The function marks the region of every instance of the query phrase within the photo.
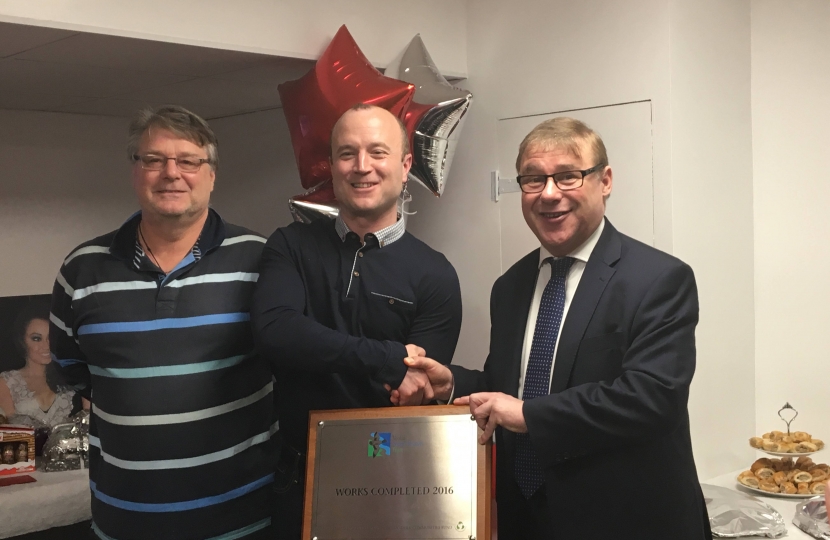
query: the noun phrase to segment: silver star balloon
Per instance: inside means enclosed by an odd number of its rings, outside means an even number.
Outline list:
[[[408,109],[404,121],[409,132],[413,158],[413,164],[409,174],[410,179],[416,180],[438,196],[443,193],[463,123],[464,117],[472,101],[472,93],[452,86],[441,74],[431,58],[419,34],[415,36],[404,50],[386,69],[385,75],[410,83],[416,87],[412,103]]]

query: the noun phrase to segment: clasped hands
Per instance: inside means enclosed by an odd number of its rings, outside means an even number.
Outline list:
[[[453,373],[445,366],[427,357],[424,349],[415,345],[406,345],[408,356],[404,361],[408,368],[406,375],[398,389],[391,389],[387,384],[386,389],[390,392],[390,401],[396,405],[420,405],[428,403],[435,399],[448,401],[453,391]],[[496,426],[500,425],[513,432],[524,433],[528,431],[523,414],[523,400],[498,392],[482,392],[458,398],[452,402],[456,405],[469,405],[473,417],[482,431],[478,441],[483,445],[491,438]]]

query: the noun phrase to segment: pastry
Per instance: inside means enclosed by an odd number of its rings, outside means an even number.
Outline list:
[[[799,483],[812,483],[812,475],[808,472],[801,471],[796,474],[793,478],[794,482]]]
[[[816,445],[817,449],[819,450],[823,449],[825,445],[823,441],[818,439],[812,439],[811,442]]]
[[[751,465],[750,469],[754,474],[759,469],[767,467],[769,468],[772,467],[772,460],[768,458],[759,458]]]
[[[764,439],[762,445],[763,450],[770,452],[778,452],[780,451],[779,447],[779,443],[771,440],[772,439]]]
[[[826,494],[826,484],[823,482],[815,482],[810,485],[810,492],[814,494]]]
[[[781,493],[792,494],[796,494],[798,490],[797,489],[795,485],[791,482],[784,482],[780,487],[780,491]]]
[[[767,492],[774,493],[779,493],[781,488],[773,482],[769,481],[763,481],[759,483],[759,489]]]
[[[772,479],[776,484],[776,485],[780,486],[784,483],[787,482],[787,473],[783,471],[778,471],[773,475]]]
[[[797,487],[797,493],[800,494],[811,494],[811,492],[809,488],[809,484],[805,483],[799,483]]]
[[[785,435],[784,433],[780,431],[775,430],[771,432],[770,431],[770,436],[769,438],[773,441],[781,441]]]
[[[799,453],[814,452],[818,450],[817,446],[811,442],[799,442],[795,447],[795,452]]]
[[[810,457],[804,456],[800,456],[795,462],[795,467],[804,470],[804,466],[808,463],[812,463],[812,459]]]
[[[759,437],[751,437],[749,441],[750,446],[754,448],[761,449],[762,447],[763,439]]]
[[[814,482],[821,482],[827,480],[828,474],[820,468],[815,468],[808,471],[811,475]]]
[[[744,485],[755,489],[759,489],[759,482],[757,478],[753,475],[751,476],[739,476],[738,479],[739,482]]]
[[[775,473],[773,469],[765,467],[755,470],[755,474],[759,479],[772,481],[772,478]]]
[[[792,458],[786,457],[788,458],[783,458],[780,460],[782,464],[782,470],[787,471],[791,471],[794,467],[794,462]]]
[[[802,442],[811,440],[811,435],[808,433],[800,431],[791,433],[792,440],[795,442]]]

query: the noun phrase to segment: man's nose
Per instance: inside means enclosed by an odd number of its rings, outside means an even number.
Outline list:
[[[562,191],[556,186],[555,182],[552,177],[548,177],[544,188],[540,195],[542,199],[543,198],[547,200],[554,201],[561,199],[562,195]]]
[[[165,177],[174,178],[178,178],[180,175],[180,171],[178,167],[177,163],[175,159],[170,158],[165,161],[164,166],[162,170]]]
[[[356,162],[355,164],[357,172],[365,174],[371,172],[371,168],[370,163],[371,158],[368,152],[362,150],[358,152]]]

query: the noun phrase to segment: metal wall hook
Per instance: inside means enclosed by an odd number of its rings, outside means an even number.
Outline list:
[[[798,411],[787,402],[778,412],[779,417],[786,423],[787,427],[787,435],[790,436],[790,425],[793,420],[798,416]],[[788,409],[794,411],[794,415],[788,420],[782,415],[782,411],[786,410]]]

